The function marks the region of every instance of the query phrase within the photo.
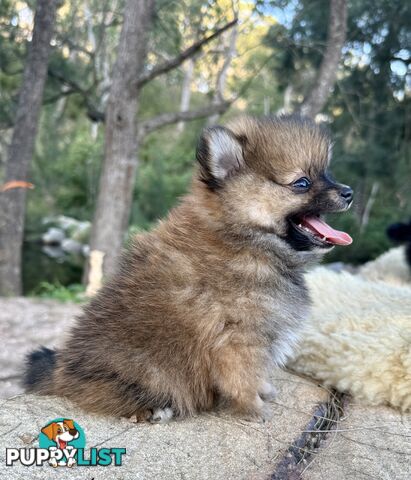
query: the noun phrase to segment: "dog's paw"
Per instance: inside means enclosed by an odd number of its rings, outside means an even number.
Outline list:
[[[247,412],[243,417],[244,420],[250,422],[261,423],[265,423],[271,420],[273,416],[273,412],[271,407],[267,404],[266,404],[257,410]]]
[[[262,423],[265,423],[270,421],[273,417],[273,410],[271,406],[266,404],[258,413],[258,421]]]
[[[253,422],[264,423],[268,421],[272,418],[273,414],[271,407],[261,399],[259,394],[256,394],[254,400],[247,404],[237,404],[235,409],[235,413],[239,414],[242,419],[246,421]]]
[[[128,421],[132,423],[138,423],[145,422],[149,421],[152,415],[152,411],[148,409],[140,411],[139,411],[128,418]]]
[[[173,416],[173,412],[171,408],[165,408],[163,409],[157,409],[153,411],[153,413],[149,419],[150,423],[167,423],[171,420]]]
[[[259,392],[258,392],[261,399],[268,402],[273,400],[275,399],[277,395],[277,391],[273,385],[268,382],[262,382],[261,386],[260,384]]]

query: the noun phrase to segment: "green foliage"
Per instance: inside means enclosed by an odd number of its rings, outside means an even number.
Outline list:
[[[23,250],[23,277],[24,293],[31,294],[37,291],[38,286],[42,281],[55,285],[68,285],[80,283],[82,278],[83,262],[83,258],[77,255],[68,255],[62,258],[56,259],[50,257],[43,252],[38,241],[38,232],[39,226],[37,226],[37,230],[26,232],[26,239]]]
[[[39,224],[41,217],[63,214],[82,220],[89,220],[95,203],[103,146],[103,130],[100,126],[98,136],[94,139],[91,135],[91,126],[89,121],[83,117],[76,119],[72,122],[66,120],[62,122],[52,106],[45,108],[42,116],[36,151],[32,166],[32,181],[36,187],[29,195],[28,210],[28,223],[27,228],[31,230]],[[64,111],[69,111],[73,106],[70,98],[64,106]]]
[[[0,126],[6,127],[13,125],[15,96],[18,90],[18,85],[20,84],[21,76],[23,70],[22,63],[26,49],[25,42],[15,42],[20,34],[18,25],[16,19],[16,3],[10,0],[5,0],[0,3],[0,103]]]
[[[31,292],[31,295],[42,298],[56,300],[62,302],[70,302],[81,303],[85,301],[85,295],[84,286],[80,284],[72,284],[66,287],[59,284],[52,284],[48,282],[41,282],[35,290]]]
[[[337,179],[355,187],[355,205],[349,213],[331,219],[332,226],[349,232],[355,238],[352,247],[334,249],[326,260],[361,263],[377,256],[390,246],[384,231],[389,224],[411,217],[411,146],[410,115],[411,3],[403,0],[350,0],[349,5],[348,32],[337,82],[325,110],[335,141],[332,169]],[[34,159],[31,166],[30,179],[37,188],[28,192],[24,273],[25,290],[36,294],[69,297],[63,285],[81,283],[82,259],[72,258],[59,263],[46,257],[35,242],[44,231],[43,218],[63,214],[82,220],[92,220],[104,147],[104,125],[97,126],[90,121],[91,109],[105,111],[110,72],[113,68],[121,25],[123,2],[66,0],[59,11]],[[325,49],[329,0],[255,0],[255,11],[249,2],[241,2],[251,23],[241,24],[238,39],[238,55],[228,76],[226,97],[240,93],[240,98],[222,120],[243,112],[255,114],[274,113],[283,107],[285,91],[291,92],[292,106],[297,107],[314,81]],[[187,123],[181,132],[173,125],[150,134],[139,147],[139,159],[130,224],[132,232],[145,230],[167,213],[187,190],[195,162],[196,140],[207,119]],[[158,0],[149,43],[148,68],[173,56],[232,16],[232,2],[223,0]],[[27,27],[18,15],[25,2],[4,0],[0,4],[0,128],[10,127],[13,123],[28,39]],[[138,117],[144,119],[179,109],[184,71],[178,68],[147,84],[140,95]],[[206,54],[198,58],[191,90],[190,109],[197,109],[209,103],[214,91],[222,44],[221,39],[207,47]],[[6,141],[0,138],[0,168],[5,163]],[[282,9],[289,19],[280,24],[272,19]],[[373,189],[378,188],[374,199],[369,199]],[[87,8],[92,16],[86,18]]]
[[[195,154],[195,134],[198,129],[191,125],[180,142],[170,141],[174,136],[178,138],[178,134],[174,126],[150,136],[145,143],[140,155],[141,164],[136,183],[131,223],[147,227],[159,218],[164,217],[186,191],[191,177]]]
[[[337,179],[354,187],[355,201],[352,213],[334,218],[332,224],[348,231],[354,236],[354,244],[347,248],[337,249],[326,259],[360,263],[375,257],[390,246],[384,231],[390,223],[406,219],[411,215],[411,135],[408,127],[410,110],[409,75],[405,75],[411,56],[410,47],[411,3],[400,0],[356,0],[349,3],[348,33],[337,82],[326,109],[330,128],[336,141],[332,169]],[[325,18],[329,2],[325,0],[306,1],[302,0],[295,5],[295,13],[290,28],[279,25],[272,27],[266,39],[267,44],[278,44],[284,48],[274,65],[273,74],[279,81],[279,88],[282,92],[288,85],[293,87],[295,106],[301,101],[313,81],[324,51],[327,32]],[[370,213],[368,223],[365,215],[373,186],[378,188]],[[284,8],[284,1],[270,3]]]

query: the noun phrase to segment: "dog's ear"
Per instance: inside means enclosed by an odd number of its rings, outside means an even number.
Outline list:
[[[69,419],[64,419],[63,422],[68,426],[70,430],[75,429],[74,422],[73,420]]]
[[[55,422],[54,422],[42,428],[41,431],[43,433],[50,439],[48,440],[54,440],[55,436],[56,426]]]
[[[233,132],[224,127],[216,126],[204,130],[198,144],[196,156],[200,166],[200,178],[205,183],[213,190],[222,186],[225,180],[243,167],[244,163],[243,145],[244,139],[235,136]]]

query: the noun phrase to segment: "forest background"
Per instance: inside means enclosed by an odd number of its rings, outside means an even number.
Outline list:
[[[202,128],[242,113],[261,115],[304,111],[329,127],[335,140],[332,172],[342,181],[354,187],[356,198],[352,211],[331,221],[334,226],[349,232],[355,241],[349,248],[335,249],[325,260],[359,264],[374,258],[391,246],[385,231],[389,224],[411,218],[411,3],[404,0],[303,0],[299,1],[191,0],[45,0],[33,1],[3,0],[0,4],[0,186],[16,180],[32,183],[35,188],[14,188],[0,193],[3,239],[3,256],[0,260],[0,294],[31,294],[72,298],[84,288],[80,285],[87,277],[90,250],[103,250],[107,260],[104,271],[112,269],[118,247],[131,233],[147,229],[170,210],[187,190],[194,164],[196,141]],[[44,83],[40,93],[37,119],[21,114],[22,98],[34,99],[40,76],[27,74],[35,30],[35,11],[43,15],[41,33],[50,30],[49,50],[43,54]],[[30,135],[35,139],[25,170],[9,170],[10,159],[28,156],[17,152]],[[4,234],[4,224],[15,226]],[[17,128],[22,121],[36,123]]]

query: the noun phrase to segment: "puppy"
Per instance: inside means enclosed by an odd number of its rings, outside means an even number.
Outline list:
[[[352,203],[353,193],[350,187],[335,182],[327,172],[331,151],[331,141],[324,131],[308,118],[286,116],[260,119],[245,117],[235,120],[227,126],[206,129],[200,138],[197,151],[198,166],[190,192],[174,210],[150,232],[135,237],[130,247],[123,255],[117,272],[90,302],[71,331],[70,339],[56,352],[45,348],[29,355],[25,382],[28,390],[42,394],[64,395],[91,411],[163,422],[174,416],[187,416],[213,408],[220,400],[230,404],[234,411],[249,418],[265,419],[269,411],[265,402],[275,394],[268,378],[273,365],[283,365],[295,346],[310,303],[303,276],[306,267],[335,245],[347,245],[352,242],[349,235],[331,228],[321,217],[324,213],[346,211]]]
[[[79,433],[75,427],[73,420],[67,419],[62,420],[64,421],[57,422],[53,422],[41,429],[42,434],[43,433],[51,440],[56,443],[56,447],[50,447],[50,449],[59,449],[64,450],[71,449],[74,447],[66,445],[73,440],[77,439],[79,437]],[[50,464],[54,467],[66,465],[71,468],[76,462],[74,457],[69,458],[67,464],[63,459],[58,463],[55,457],[50,460]]]

